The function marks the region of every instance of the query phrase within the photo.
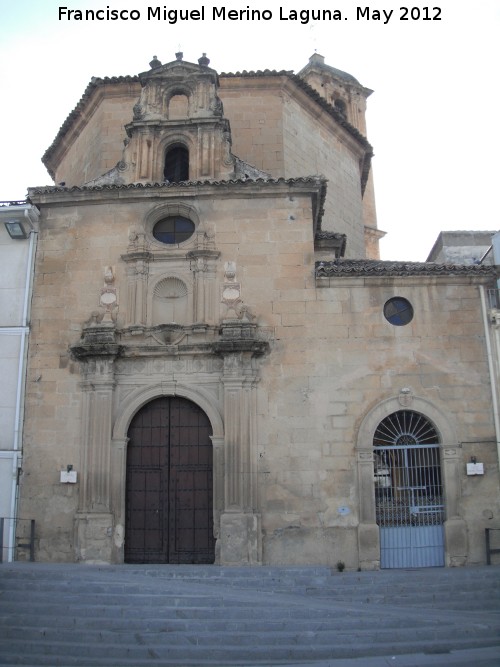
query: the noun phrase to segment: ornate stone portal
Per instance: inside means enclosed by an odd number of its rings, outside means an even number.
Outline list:
[[[83,329],[81,343],[72,347],[72,355],[80,361],[83,380],[81,490],[76,526],[76,547],[79,560],[123,561],[127,428],[134,414],[146,401],[162,395],[183,395],[204,408],[212,424],[214,452],[214,526],[217,562],[231,564],[254,564],[262,561],[255,463],[257,358],[265,353],[269,344],[259,339],[259,331],[249,308],[242,300],[234,262],[226,262],[224,286],[218,295],[217,274],[220,251],[216,248],[215,229],[200,218],[197,200],[185,198],[152,201],[129,231],[126,252],[120,256],[125,265],[125,306],[118,317],[118,295],[112,266],[105,269],[105,285],[99,297],[100,313],[95,313]],[[178,60],[163,67],[157,60],[150,71],[140,75],[142,90],[127,130],[123,159],[115,169],[103,176],[102,184],[167,180],[168,151],[179,151],[186,159],[186,173],[180,180],[228,178],[244,170],[244,164],[231,154],[231,131],[217,94],[218,78],[215,71]],[[161,240],[154,234],[155,224],[179,218],[190,223],[193,234],[181,243]],[[252,176],[263,176],[256,169]]]
[[[267,352],[268,343],[259,339],[257,325],[244,318],[223,321],[219,332],[208,326],[197,344],[189,343],[193,337],[201,337],[190,326],[180,327],[182,343],[174,345],[152,344],[147,326],[132,347],[129,343],[130,333],[94,314],[84,327],[81,342],[72,348],[72,353],[80,362],[83,379],[81,489],[76,525],[76,541],[77,559],[87,561],[121,562],[123,558],[125,503],[124,497],[127,432],[128,424],[139,407],[149,400],[160,395],[183,395],[200,404],[212,422],[214,453],[214,530],[217,541],[216,556],[217,563],[239,565],[260,563],[262,558],[256,477],[256,387],[258,380],[258,358]]]

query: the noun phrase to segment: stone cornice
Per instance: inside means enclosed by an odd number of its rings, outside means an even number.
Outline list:
[[[316,232],[314,240],[315,250],[335,250],[335,257],[343,257],[346,248],[347,234],[320,230]]]
[[[480,278],[490,281],[500,273],[500,267],[484,265],[473,265],[441,264],[422,262],[403,262],[356,259],[343,259],[327,262],[315,262],[316,280],[335,278],[368,277],[366,278],[378,277],[382,278],[389,277],[446,277]]]
[[[157,183],[118,185],[58,187],[47,186],[28,188],[29,200],[38,204],[56,204],[67,205],[82,201],[88,204],[109,201],[149,199],[153,196],[170,198],[175,197],[210,196],[214,195],[231,197],[255,195],[266,196],[282,195],[290,190],[310,195],[315,198],[316,216],[320,217],[326,191],[326,179],[320,176],[285,179],[258,179],[215,181],[191,181],[176,183]]]

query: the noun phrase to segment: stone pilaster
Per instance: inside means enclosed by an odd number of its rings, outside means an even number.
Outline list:
[[[114,362],[119,350],[115,340],[115,325],[111,322],[98,322],[97,317],[93,317],[92,321],[84,327],[82,343],[72,348],[72,354],[81,362],[84,378],[82,385],[82,453],[81,462],[79,507],[75,524],[77,559],[92,562],[110,562],[112,558],[114,526],[111,497],[111,450],[112,410],[115,384],[114,371]]]
[[[122,255],[122,260],[127,263],[127,306],[126,310],[127,316],[126,325],[132,327],[137,326],[142,327],[146,326],[147,287],[149,268],[149,263],[152,259],[152,255],[148,250],[144,232],[139,229],[132,228],[129,232],[129,244],[126,254]]]
[[[128,438],[113,438],[111,443],[110,496],[111,510],[114,517],[113,543],[112,546],[112,562],[123,562],[123,552],[125,532],[125,490],[126,468],[126,459]]]
[[[256,401],[255,397],[257,378],[255,357],[265,352],[268,343],[256,340],[256,324],[239,320],[230,320],[223,323],[221,340],[215,346],[215,351],[224,358],[224,371],[222,380],[224,388],[225,439],[224,444],[224,504],[220,519],[218,554],[222,565],[248,565],[260,563],[262,559],[261,524],[257,498],[256,465]]]
[[[194,276],[193,313],[193,318],[195,323],[213,323],[215,320],[215,287],[216,261],[220,255],[219,251],[212,249],[203,247],[205,242],[205,233],[201,231],[198,235],[197,249],[189,252],[187,256],[191,261],[191,266]]]
[[[380,569],[380,543],[379,528],[376,522],[374,488],[374,472],[373,449],[357,449],[358,488],[359,498],[359,516],[358,535],[359,567],[363,570]]]
[[[446,513],[446,519],[444,523],[445,539],[445,548],[446,566],[462,566],[466,564],[468,550],[467,531],[467,525],[465,521],[459,514],[459,501],[461,494],[460,482],[461,478],[462,457],[460,446],[444,446],[442,456],[442,467]]]

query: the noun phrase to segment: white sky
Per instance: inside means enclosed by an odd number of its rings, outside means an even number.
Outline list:
[[[350,1],[310,2],[261,0],[189,1],[156,4],[151,0],[11,0],[4,0],[0,9],[0,127],[3,133],[0,167],[0,200],[24,199],[27,187],[52,183],[40,160],[71,110],[75,107],[92,77],[131,75],[148,70],[153,54],[163,62],[173,61],[180,46],[186,61],[196,62],[205,51],[218,72],[265,69],[301,70],[315,50],[324,56],[326,63],[353,74],[363,85],[376,91],[368,100],[368,137],[376,153],[373,163],[379,228],[388,233],[381,243],[382,259],[425,260],[440,230],[500,229],[497,207],[497,175],[500,152],[498,125],[500,94],[498,71],[500,64],[500,0],[436,0],[434,5],[408,3],[409,7],[441,7],[441,21],[400,21],[402,1],[358,6],[394,12],[389,22],[356,20],[356,4]],[[140,21],[58,21],[58,6],[74,9],[138,9],[142,15]],[[147,6],[174,9],[199,9],[205,5],[206,21],[170,23],[147,20]],[[273,11],[272,21],[211,21],[211,6],[235,9],[253,8]],[[308,23],[279,20],[280,6],[287,17],[292,9],[340,9],[347,20]]]

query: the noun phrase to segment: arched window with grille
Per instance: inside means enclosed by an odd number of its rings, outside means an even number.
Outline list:
[[[380,422],[374,433],[374,476],[376,507],[376,519],[380,529],[381,553],[381,567],[394,568],[437,566],[444,565],[444,536],[443,532],[444,506],[440,456],[440,440],[436,428],[423,414],[410,410],[400,410],[389,415]]]

